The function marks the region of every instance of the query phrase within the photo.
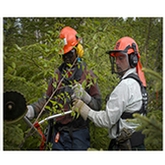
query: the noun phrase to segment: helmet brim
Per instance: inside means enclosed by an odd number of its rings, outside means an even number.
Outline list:
[[[64,46],[63,50],[64,50],[63,54],[65,54],[72,50],[73,48],[73,46]]]
[[[107,53],[105,54],[109,54],[110,56],[114,56],[114,53],[123,52],[124,53],[128,53],[126,51],[122,50],[110,50],[105,52]]]

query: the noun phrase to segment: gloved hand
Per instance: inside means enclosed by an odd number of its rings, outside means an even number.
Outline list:
[[[86,119],[87,121],[88,114],[90,110],[89,106],[85,104],[82,100],[78,99],[79,100],[75,100],[75,102],[73,104],[72,110],[77,112],[78,111],[85,121]]]
[[[33,119],[35,115],[35,113],[34,108],[30,105],[27,106],[28,112],[27,110],[26,117],[28,117],[29,119]]]
[[[72,88],[74,92],[72,96],[72,99],[82,99],[86,104],[90,104],[88,103],[90,102],[92,98],[91,97],[83,88],[81,84],[77,83],[76,85],[72,87]]]

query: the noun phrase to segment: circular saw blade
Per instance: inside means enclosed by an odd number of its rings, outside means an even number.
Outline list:
[[[4,95],[4,120],[8,123],[12,123],[17,121],[23,117],[26,113],[27,112],[26,101],[23,95],[15,91],[11,91],[9,92],[5,92]]]

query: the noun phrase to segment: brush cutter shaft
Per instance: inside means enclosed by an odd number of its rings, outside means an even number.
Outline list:
[[[63,113],[53,115],[46,118],[40,121],[39,124],[41,124],[46,121],[51,119],[65,115],[69,114],[73,111],[71,110],[68,111]]]

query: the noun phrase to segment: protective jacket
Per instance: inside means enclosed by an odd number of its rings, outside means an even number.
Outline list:
[[[75,81],[80,83],[81,84],[85,81],[87,82],[85,91],[86,90],[92,98],[89,104],[90,107],[95,110],[99,110],[101,107],[101,97],[99,89],[97,83],[93,80],[97,78],[96,77],[92,71],[88,71],[85,63],[81,61],[82,62],[78,62],[78,64],[68,72],[68,67],[64,62],[56,71],[55,69],[55,74],[54,78],[51,79],[48,85],[48,88],[46,93],[46,97],[40,99],[36,102],[32,104],[33,107],[36,113],[39,113],[43,106],[46,102],[49,97],[51,96],[55,89],[57,92],[56,91],[52,100],[57,102],[56,109],[63,111],[66,111],[71,110],[71,105],[72,101],[71,96],[73,94],[72,85],[73,87]],[[68,125],[69,128],[71,124],[75,129],[87,126],[88,122],[89,121],[84,121],[80,115],[77,119],[74,119],[70,114],[59,117],[57,118],[56,119],[56,125],[59,125],[60,127]],[[60,85],[58,89],[56,89],[56,88],[60,82]],[[48,106],[52,106],[50,102]]]

